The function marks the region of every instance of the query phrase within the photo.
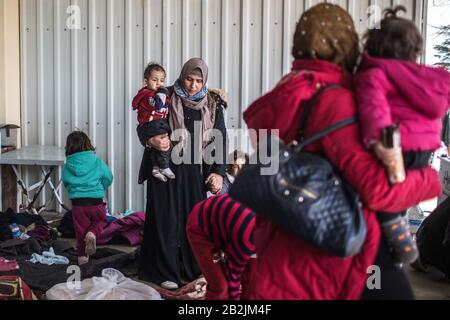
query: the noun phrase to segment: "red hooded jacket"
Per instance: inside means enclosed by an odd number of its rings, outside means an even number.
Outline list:
[[[310,245],[300,238],[286,232],[267,220],[257,216],[255,235],[255,241],[257,253],[257,265],[249,289],[249,296],[253,299],[262,300],[359,299],[363,292],[368,275],[367,270],[374,262],[380,245],[381,234],[375,211],[399,212],[420,202],[440,195],[441,189],[437,172],[430,168],[408,172],[406,182],[390,187],[384,167],[363,147],[359,124],[354,124],[325,137],[306,148],[306,151],[316,153],[326,157],[360,195],[365,208],[364,212],[367,223],[367,237],[362,250],[358,255],[345,259],[334,256]],[[301,115],[301,102],[310,98],[323,85],[335,83],[344,87],[327,91],[320,99],[310,115],[305,133],[306,137],[343,119],[356,116],[357,110],[353,93],[350,87],[351,77],[334,64],[324,61],[298,60],[294,62],[293,72],[284,78],[272,93],[259,99],[243,114],[249,129],[279,129],[281,138],[288,143],[297,138],[297,132]]]
[[[140,125],[153,121],[167,118],[169,110],[168,108],[164,108],[163,111],[158,111],[156,107],[157,92],[144,87],[145,88],[140,89],[136,96],[134,98],[132,104],[133,110],[137,110],[138,114],[138,121]],[[163,101],[164,106],[169,106],[171,101],[168,96],[165,101]]]
[[[381,141],[381,129],[396,123],[400,124],[402,147],[403,151],[434,151],[440,147],[441,139],[442,120],[450,106],[450,73],[442,68],[435,68],[397,59],[388,59],[374,58],[366,54],[363,59],[363,63],[354,80],[364,142],[367,146],[371,140]]]

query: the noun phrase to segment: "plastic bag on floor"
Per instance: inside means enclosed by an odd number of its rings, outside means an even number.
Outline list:
[[[156,290],[149,286],[135,281],[125,277],[122,273],[114,269],[104,269],[102,272],[102,277],[95,277],[81,281],[77,289],[74,283],[64,283],[56,285],[47,291],[46,295],[48,300],[162,300],[161,296]]]

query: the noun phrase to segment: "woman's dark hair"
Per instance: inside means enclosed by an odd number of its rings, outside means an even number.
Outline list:
[[[69,156],[76,153],[87,151],[95,151],[95,149],[92,144],[89,138],[84,132],[80,131],[74,131],[67,137],[66,146],[65,148],[66,152],[66,156]]]
[[[365,43],[365,50],[373,57],[397,59],[412,61],[416,60],[419,56],[423,48],[423,39],[416,25],[410,20],[403,18],[397,16],[399,12],[407,12],[406,8],[400,5],[393,8],[385,10],[383,19],[381,20],[379,28],[372,29],[368,30],[364,37]]]
[[[156,63],[149,63],[146,68],[144,72],[144,79],[149,79],[153,71],[163,72],[165,75],[166,73],[166,72],[164,68],[160,65]]]

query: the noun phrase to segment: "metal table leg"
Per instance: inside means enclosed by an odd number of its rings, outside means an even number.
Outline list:
[[[56,189],[51,179],[49,179],[48,182],[49,185],[52,190],[53,194],[54,194],[56,199],[61,206],[66,210],[68,211],[69,210],[64,204],[60,197],[58,192],[62,185],[62,180],[59,181],[57,186]],[[42,166],[40,168],[43,175],[45,176],[48,174]],[[52,169],[54,169],[53,167]]]
[[[36,192],[35,193],[33,199],[27,208],[27,211],[32,211],[35,213],[36,213],[36,209],[34,208],[34,204],[37,200],[40,194],[47,183],[53,171],[53,168],[51,168],[47,174],[48,175],[45,175],[40,186]],[[42,212],[42,208],[41,207],[37,213],[38,215],[41,210]]]
[[[39,213],[34,206],[34,204],[47,182],[53,170],[53,169],[50,170],[48,174],[44,176],[44,179],[30,187],[27,187],[23,181],[15,165],[11,165],[12,168],[17,178],[17,182],[24,194],[27,205],[25,208],[26,211],[38,215]],[[38,188],[38,189],[35,193],[33,199],[30,199],[29,192],[35,189]]]
[[[25,195],[25,201],[27,202],[27,206],[29,204],[31,200],[29,198],[29,190],[26,186],[20,175],[16,166],[15,165],[11,165],[12,169],[15,174],[17,179],[17,183],[22,190],[24,197]],[[24,207],[23,204],[20,204],[18,209],[20,210],[20,208]],[[32,213],[37,214],[37,212],[35,209]],[[19,202],[19,197],[17,197],[17,201]]]

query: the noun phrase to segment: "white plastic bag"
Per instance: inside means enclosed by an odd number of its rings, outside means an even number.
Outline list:
[[[125,277],[122,273],[114,269],[104,269],[102,272],[102,277],[95,277],[81,281],[77,289],[76,283],[64,283],[56,285],[47,291],[46,295],[48,300],[162,300],[161,296],[156,290],[149,286],[135,281]]]

